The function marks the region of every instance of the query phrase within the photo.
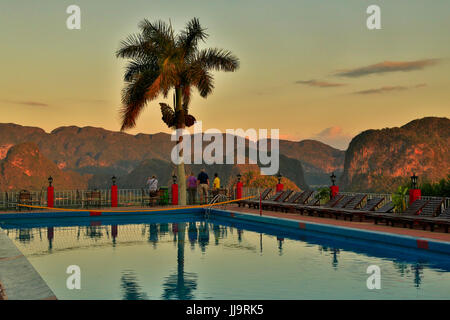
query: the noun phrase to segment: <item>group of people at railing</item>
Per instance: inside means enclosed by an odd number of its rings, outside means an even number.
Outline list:
[[[227,191],[225,188],[221,188],[221,181],[217,173],[214,174],[214,177],[211,185],[209,176],[203,167],[197,177],[191,171],[186,179],[187,204],[192,205],[197,204],[197,195],[199,198],[199,204],[206,204],[210,198],[215,196],[220,193],[225,194],[226,196]],[[157,177],[154,175],[147,179],[147,184],[149,192],[149,196],[152,198],[157,198],[161,196],[160,188],[158,188],[158,182]]]

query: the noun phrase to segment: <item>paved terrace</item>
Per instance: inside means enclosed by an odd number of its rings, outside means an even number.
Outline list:
[[[318,223],[352,228],[371,231],[377,231],[400,235],[404,235],[416,237],[420,237],[450,242],[450,233],[439,232],[442,230],[437,229],[433,232],[420,229],[413,229],[380,225],[375,225],[373,221],[369,220],[361,222],[357,221],[349,221],[332,219],[332,218],[308,216],[309,215],[302,215],[298,213],[287,213],[264,210],[262,212],[262,216],[268,216],[292,219],[302,221]],[[259,215],[259,209],[252,209],[240,207],[236,205],[228,206],[229,210],[254,214]]]
[[[5,233],[0,228],[0,300],[53,300],[57,298],[39,274],[33,267],[27,259],[17,248]]]

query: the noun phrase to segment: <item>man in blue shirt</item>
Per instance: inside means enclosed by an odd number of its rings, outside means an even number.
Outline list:
[[[200,200],[201,203],[206,203],[207,201],[208,192],[209,186],[209,178],[203,167],[197,178],[198,184],[199,184]]]

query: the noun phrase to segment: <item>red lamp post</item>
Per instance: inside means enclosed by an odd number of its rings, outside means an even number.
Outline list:
[[[172,205],[178,205],[178,191],[177,176],[175,175],[172,176],[173,181],[172,188],[171,186],[172,196]]]
[[[336,176],[333,171],[330,177],[332,184],[330,187],[331,198],[334,198],[339,192],[339,186],[335,185],[336,180]]]
[[[418,177],[417,177],[414,172],[413,175],[411,177],[411,188],[409,191],[409,204],[413,203],[416,200],[421,198],[421,189],[419,189],[417,184],[418,180]]]
[[[111,195],[111,207],[118,207],[118,188],[116,184],[116,179],[117,179],[114,175],[112,178]]]
[[[236,199],[240,199],[242,198],[243,184],[241,181],[241,176],[240,172],[237,176],[238,181],[237,179],[236,190]]]
[[[280,172],[277,175],[278,182],[276,186],[276,192],[282,191],[284,187],[284,186],[281,182],[281,180],[282,176]]]
[[[47,188],[47,207],[52,208],[54,207],[54,187],[52,186],[53,178],[50,176],[48,179],[49,185]]]

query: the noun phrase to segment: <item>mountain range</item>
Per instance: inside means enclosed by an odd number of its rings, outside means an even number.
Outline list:
[[[8,190],[24,188],[39,189],[45,185],[47,177],[51,174],[54,178],[55,187],[66,188],[102,188],[110,185],[111,177],[116,175],[119,186],[129,188],[144,187],[146,178],[150,175],[157,174],[163,186],[169,184],[175,167],[170,160],[170,154],[174,144],[166,133],[132,135],[125,133],[106,130],[102,128],[69,126],[58,128],[49,133],[40,128],[9,124],[0,124],[0,190]],[[450,119],[446,118],[429,117],[412,121],[399,128],[388,128],[380,130],[367,130],[354,137],[346,151],[338,150],[321,142],[313,140],[294,141],[280,140],[280,170],[286,182],[304,189],[317,185],[328,185],[330,172],[336,172],[342,190],[375,191],[389,191],[398,184],[408,180],[413,170],[422,180],[435,181],[449,174]],[[221,178],[223,186],[232,184],[238,173],[258,171],[258,165],[212,165],[205,167],[211,176],[217,172]],[[203,165],[187,165],[185,170],[197,173]]]
[[[366,130],[353,138],[345,155],[344,171],[340,179],[339,183],[344,190],[355,191],[389,192],[395,190],[397,186],[409,183],[411,174],[415,173],[419,178],[419,182],[435,182],[447,176],[450,172],[450,118],[427,117],[420,119],[414,120],[401,127],[389,128],[378,130]]]

